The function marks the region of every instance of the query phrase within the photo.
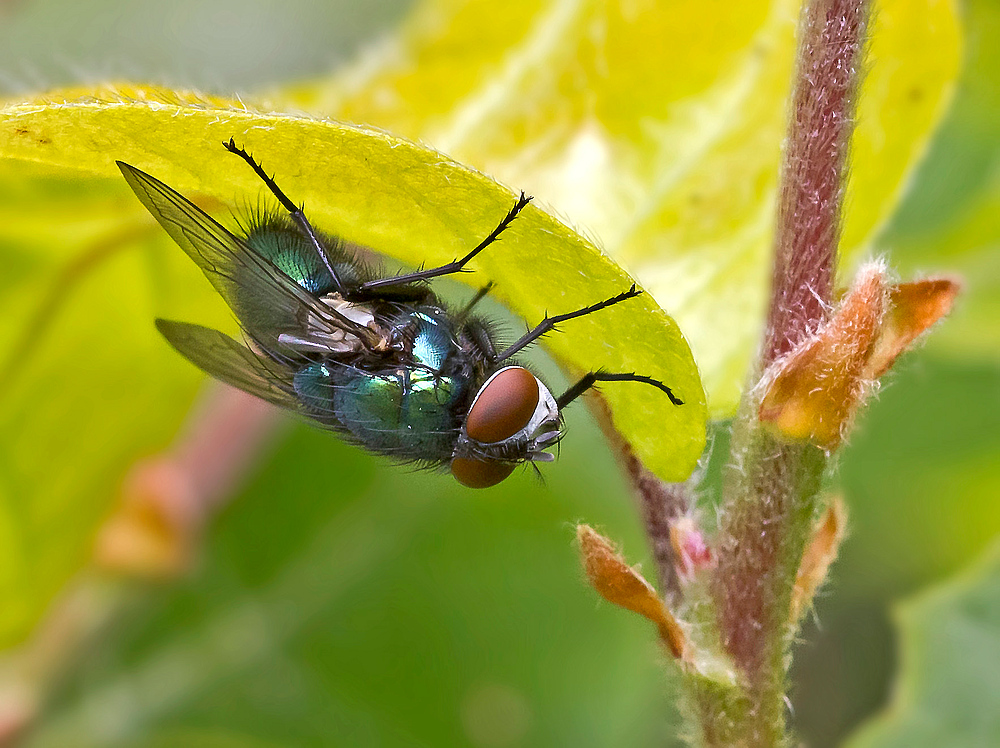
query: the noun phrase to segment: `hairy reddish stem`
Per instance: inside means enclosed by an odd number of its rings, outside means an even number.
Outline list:
[[[670,528],[672,523],[687,514],[693,505],[690,482],[682,483],[666,483],[651,473],[636,455],[629,444],[615,428],[612,423],[611,412],[603,398],[593,396],[589,402],[597,420],[609,442],[613,446],[637,499],[647,537],[649,541],[657,572],[658,591],[671,605],[680,601],[681,585],[671,538]]]
[[[747,700],[741,709],[714,712],[701,703],[703,735],[727,736],[746,746],[779,746],[786,743],[784,694],[788,647],[793,630],[789,623],[789,608],[797,569],[810,532],[827,455],[814,445],[783,443],[763,429],[757,418],[760,395],[757,381],[769,366],[817,329],[826,320],[831,305],[848,153],[870,8],[868,0],[812,0],[803,11],[795,81],[778,203],[772,293],[764,343],[753,385],[746,394],[733,427],[731,461],[723,492],[724,511],[718,543],[718,562],[713,587],[722,644],[745,678]]]
[[[689,483],[665,483],[648,471],[631,452],[624,456],[626,469],[640,503],[644,524],[656,565],[660,592],[668,601],[677,601],[681,593],[681,588],[674,549],[671,540],[671,524],[687,514],[692,504]]]
[[[817,0],[808,4],[804,13],[779,198],[775,242],[772,296],[761,363],[763,368],[787,352],[824,319],[831,301],[850,138],[854,126],[855,102],[870,10],[869,0]]]

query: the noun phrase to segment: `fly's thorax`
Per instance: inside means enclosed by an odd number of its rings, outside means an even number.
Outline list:
[[[548,388],[528,370],[519,366],[510,366],[499,370],[489,377],[476,394],[461,430],[451,464],[452,472],[460,482],[471,487],[489,487],[506,478],[517,463],[528,461],[552,461],[555,456],[545,450],[555,444],[561,436],[559,407]]]
[[[461,354],[461,348],[456,338],[453,322],[441,308],[427,305],[413,306],[398,305],[396,312],[388,316],[388,325],[391,329],[391,347],[416,366],[424,367],[431,371],[442,372],[449,370],[453,359]]]
[[[244,240],[257,254],[267,259],[302,288],[320,297],[336,288],[329,270],[310,239],[287,217],[265,213],[255,218],[247,228]],[[317,232],[317,238],[323,246],[325,255],[343,283],[353,286],[371,279],[373,274],[367,264],[358,259],[340,238]]]
[[[322,299],[330,309],[355,323],[381,332],[389,349],[384,355],[353,351],[351,356],[328,350],[323,360],[303,363],[294,378],[295,392],[310,416],[346,434],[369,449],[400,458],[445,463],[451,459],[469,398],[472,377],[468,375],[461,350],[455,340],[451,319],[438,307],[408,306],[402,304],[350,303],[331,293]]]

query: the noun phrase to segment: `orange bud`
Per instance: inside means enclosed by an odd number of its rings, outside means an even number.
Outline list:
[[[827,449],[833,449],[840,445],[843,433],[870,382],[863,376],[869,353],[880,331],[881,322],[886,309],[888,292],[882,263],[873,263],[862,269],[855,287],[846,295],[832,319],[814,335],[772,366],[764,378],[770,380],[759,410],[760,421],[772,424],[782,435],[794,439],[807,440]]]
[[[932,279],[890,286],[886,283],[884,265],[874,261],[861,269],[854,287],[845,295],[832,318],[817,332],[772,366],[764,377],[767,388],[759,408],[759,418],[786,438],[809,441],[828,450],[839,446],[855,411],[900,354],[920,335],[949,311],[959,290],[957,282],[946,279]]]
[[[866,368],[866,376],[877,379],[890,368],[896,359],[916,338],[944,316],[949,313],[960,289],[959,283],[950,279],[940,278],[923,280],[895,285],[890,292],[890,309],[883,322],[881,334],[870,355]]]
[[[826,577],[830,567],[835,560],[846,530],[846,507],[840,497],[834,497],[819,523],[815,527],[800,564],[792,594],[790,609],[790,622],[795,623],[805,608],[812,600],[816,592]]]
[[[609,540],[587,525],[581,524],[577,528],[577,535],[586,572],[592,585],[598,593],[608,601],[644,616],[657,625],[662,640],[674,657],[686,661],[688,657],[687,637],[677,619],[672,615],[651,585],[616,552]]]
[[[195,511],[194,490],[186,473],[174,462],[165,457],[136,464],[124,482],[121,507],[105,522],[98,535],[94,553],[95,563],[107,570],[145,578],[173,578],[189,569],[193,562],[201,518]]]

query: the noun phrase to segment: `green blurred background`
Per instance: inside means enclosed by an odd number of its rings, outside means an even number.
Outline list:
[[[139,589],[112,634],[89,652],[61,687],[52,711],[28,743],[33,746],[542,746],[661,746],[675,743],[672,689],[649,624],[600,602],[581,577],[572,543],[574,521],[585,520],[621,542],[633,561],[645,557],[645,541],[629,495],[585,408],[569,414],[570,437],[544,485],[526,474],[489,493],[472,494],[446,478],[396,469],[305,426],[294,426],[214,525],[199,573],[182,584]],[[901,274],[954,268],[967,274],[969,289],[954,315],[919,352],[906,357],[862,419],[858,433],[843,454],[839,481],[850,508],[850,538],[795,656],[793,721],[812,747],[834,746],[887,699],[897,657],[889,614],[892,602],[953,573],[978,556],[1000,529],[1000,319],[996,313],[1000,276],[1000,54],[989,45],[1000,33],[1000,3],[977,0],[966,5],[967,63],[954,105],[898,217],[880,242]],[[23,0],[0,5],[0,93],[14,96],[70,83],[118,79],[150,80],[226,94],[323,74],[399,21],[411,3],[398,0],[312,2],[196,2]],[[714,455],[726,452],[720,436]]]

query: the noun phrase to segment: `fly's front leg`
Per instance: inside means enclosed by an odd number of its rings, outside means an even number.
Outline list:
[[[645,376],[632,373],[611,373],[598,371],[589,373],[582,378],[559,397],[556,402],[560,411],[584,393],[595,386],[599,382],[638,382],[654,386],[666,394],[672,403],[677,406],[685,404],[671,390],[668,386],[658,380]]]

